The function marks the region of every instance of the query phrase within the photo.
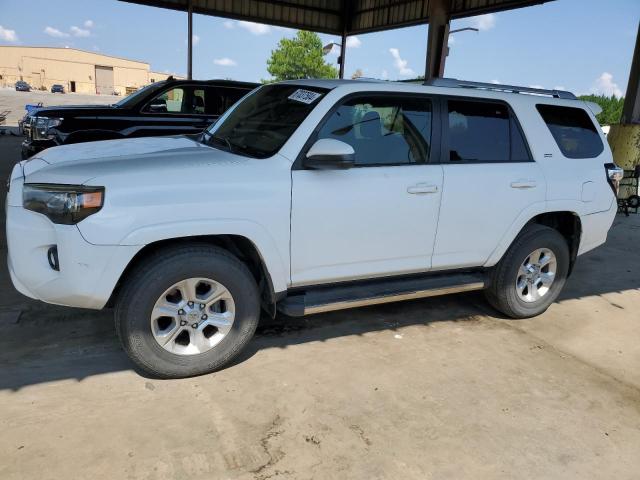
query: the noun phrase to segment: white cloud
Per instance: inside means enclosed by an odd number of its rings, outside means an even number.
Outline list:
[[[389,72],[385,69],[383,69],[381,75],[381,79],[383,80],[387,80],[389,76],[388,73]]]
[[[347,48],[359,48],[362,44],[361,40],[356,36],[349,36],[351,37],[347,37],[347,39],[346,44]]]
[[[57,38],[62,38],[69,37],[70,35],[57,29],[50,26],[48,26],[44,29],[44,33],[52,37]]]
[[[230,67],[237,66],[237,62],[236,61],[232,59],[227,57],[222,57],[224,58],[214,59],[213,62],[216,65],[227,67]]]
[[[198,35],[194,34],[192,37],[192,42],[194,46],[196,46],[198,45],[200,41],[200,37]],[[184,40],[184,44],[187,44],[187,40]]]
[[[592,92],[596,94],[603,94],[607,96],[614,95],[619,98],[623,96],[622,90],[617,83],[613,82],[613,75],[607,72],[603,72],[595,81]]]
[[[85,28],[89,28],[87,29],[93,28],[94,24],[95,23],[91,20],[86,20],[83,24]]]
[[[554,90],[559,90],[563,91],[567,90],[565,86],[553,86]]]
[[[532,84],[534,85],[529,85],[529,88],[538,89],[543,89],[544,91],[545,87],[544,86],[537,84]]]
[[[16,33],[15,30],[7,29],[0,25],[0,40],[4,40],[4,41],[13,43],[18,42],[18,38]]]
[[[244,21],[237,21],[238,25],[243,28],[247,30],[251,33],[255,35],[263,35],[267,34],[271,32],[271,27],[267,25],[252,22]]]
[[[228,20],[223,23],[223,24],[225,28],[229,29],[233,29],[235,26],[233,21],[229,20]]]
[[[486,14],[471,18],[472,19],[473,26],[481,31],[485,31],[494,28],[496,24],[496,16],[493,14]]]
[[[495,84],[499,84],[503,83],[501,81],[497,79],[494,79],[490,81],[490,83]]]
[[[408,67],[408,61],[401,58],[399,50],[396,48],[389,48],[389,52],[390,52],[394,59],[394,64],[398,71],[401,76],[411,76],[416,74],[412,69]]]
[[[70,31],[73,36],[80,37],[89,37],[92,33],[87,29],[80,28],[76,26],[70,26]]]

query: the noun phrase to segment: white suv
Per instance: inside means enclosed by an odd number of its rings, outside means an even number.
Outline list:
[[[10,273],[15,287],[27,296],[51,303],[96,309],[114,304],[117,330],[126,351],[140,368],[159,377],[182,377],[212,371],[228,363],[247,344],[256,329],[261,309],[293,316],[483,288],[490,303],[508,317],[519,318],[541,314],[557,297],[578,256],[604,242],[616,211],[615,191],[620,174],[590,106],[568,93],[448,80],[422,85],[382,82],[301,80],[261,86],[243,98],[202,135],[105,141],[51,148],[14,167],[7,200],[7,231]]]

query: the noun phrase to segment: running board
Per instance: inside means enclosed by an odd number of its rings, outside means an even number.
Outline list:
[[[419,277],[412,276],[399,279],[371,281],[356,284],[352,283],[339,285],[314,287],[304,292],[291,294],[278,303],[278,310],[289,316],[301,316],[344,309],[408,300],[483,289],[485,285],[485,277],[483,273],[475,272],[471,273],[435,274]]]

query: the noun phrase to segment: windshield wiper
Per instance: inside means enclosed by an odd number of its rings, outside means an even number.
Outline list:
[[[225,143],[230,153],[234,153],[234,150],[233,145],[230,141],[228,137],[224,137],[213,135],[209,138],[212,140]]]

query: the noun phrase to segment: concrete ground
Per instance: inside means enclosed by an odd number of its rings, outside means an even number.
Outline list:
[[[6,110],[10,111],[6,121],[6,126],[17,126],[19,120],[23,118],[25,114],[25,104],[36,104],[41,101],[44,106],[71,105],[90,104],[113,104],[124,98],[120,96],[106,95],[91,95],[71,93],[65,94],[53,94],[47,91],[43,91],[19,92],[12,88],[0,88],[0,113]]]
[[[581,258],[559,302],[538,318],[516,322],[503,319],[485,303],[481,294],[462,294],[295,319],[265,320],[245,354],[225,371],[180,381],[157,381],[135,373],[116,340],[110,313],[58,308],[30,301],[13,290],[4,266],[0,273],[0,417],[0,479],[29,479],[422,479],[638,479],[640,462],[640,216],[618,217],[607,244]],[[18,153],[17,138],[0,137],[0,173],[3,179]]]

